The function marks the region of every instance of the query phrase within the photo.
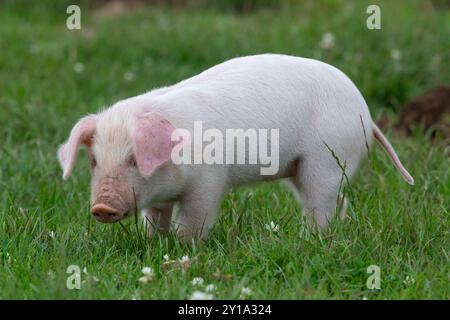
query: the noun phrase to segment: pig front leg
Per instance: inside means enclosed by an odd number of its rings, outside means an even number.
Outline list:
[[[157,207],[150,207],[143,210],[144,225],[145,225],[148,237],[152,237],[158,229],[161,233],[168,233],[170,229],[173,209],[173,203],[165,206],[156,208]]]
[[[216,219],[219,209],[221,200],[224,192],[224,188],[207,184],[202,184],[201,186],[193,187],[183,198],[181,202],[181,212],[175,223],[175,225],[177,232],[181,239],[189,243],[191,242],[193,238],[198,237],[205,239],[207,236]]]

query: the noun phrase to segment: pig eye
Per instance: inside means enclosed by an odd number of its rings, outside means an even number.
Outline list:
[[[97,164],[96,160],[94,156],[91,156],[91,167],[95,167]]]

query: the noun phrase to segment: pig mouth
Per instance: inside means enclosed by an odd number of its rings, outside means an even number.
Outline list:
[[[116,216],[112,217],[95,217],[95,218],[98,222],[105,223],[115,223],[120,221],[125,218],[123,217],[125,216],[121,216],[119,217]]]

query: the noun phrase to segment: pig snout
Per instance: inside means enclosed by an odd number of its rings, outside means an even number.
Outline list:
[[[91,208],[91,212],[98,222],[109,223],[115,222],[121,220],[123,215],[121,215],[119,211],[104,204],[96,204]]]
[[[117,185],[118,180],[111,178],[106,178],[101,181],[100,186],[97,190],[96,195],[91,208],[91,212],[95,219],[100,222],[107,223],[112,223],[121,220],[127,216],[129,211],[130,211],[130,207],[125,200],[120,189]]]

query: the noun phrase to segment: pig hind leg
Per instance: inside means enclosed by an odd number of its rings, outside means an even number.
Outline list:
[[[342,183],[343,173],[341,168],[334,162],[326,157],[326,159],[305,160],[300,162],[297,170],[297,174],[293,181],[293,185],[295,185],[302,201],[304,213],[313,226],[317,226],[321,229],[326,228],[331,219],[336,215],[336,205],[338,204],[339,217],[345,218],[346,202],[345,198],[341,197],[339,193]]]

